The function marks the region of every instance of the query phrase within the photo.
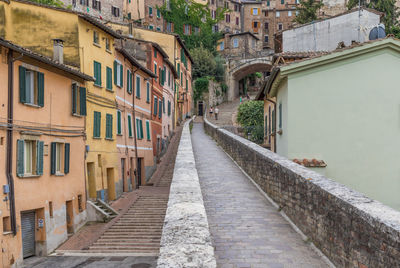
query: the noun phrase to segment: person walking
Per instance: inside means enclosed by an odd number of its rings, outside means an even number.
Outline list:
[[[217,106],[214,111],[215,116],[215,120],[218,120],[218,116],[219,110]]]
[[[212,117],[213,111],[213,107],[211,106],[209,111],[210,117],[211,119]]]

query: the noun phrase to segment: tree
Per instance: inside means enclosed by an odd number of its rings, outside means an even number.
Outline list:
[[[311,22],[317,19],[317,12],[323,5],[322,1],[310,0],[300,0],[300,4],[296,9],[296,10],[298,14],[296,17],[294,21],[303,24]]]
[[[192,75],[193,79],[196,79],[200,77],[209,76],[214,76],[216,71],[216,62],[214,57],[212,53],[201,45],[200,47],[194,48],[190,50],[190,53],[194,61],[194,63],[192,69]]]
[[[59,7],[61,8],[64,7],[64,3],[62,1],[58,0],[30,0],[28,1],[36,3],[50,6]]]
[[[196,101],[201,99],[203,94],[203,93],[208,92],[209,81],[208,78],[204,77],[203,78],[199,78],[195,80],[194,89],[194,100]]]
[[[397,37],[400,38],[399,21],[398,23],[399,14],[398,7],[396,7],[396,0],[372,0],[367,2],[366,0],[360,1],[360,6],[374,9],[381,12],[385,14],[382,20],[385,26],[385,30],[387,34],[393,34]],[[349,10],[355,7],[359,4],[358,0],[350,0],[347,6]]]
[[[215,24],[224,19],[224,13],[228,10],[224,8],[218,8],[216,12],[216,18],[212,19],[210,10],[207,5],[203,5],[190,0],[171,0],[169,1],[165,1],[164,5],[160,7],[156,6],[160,10],[163,17],[167,22],[173,23],[174,32],[178,34],[185,41],[185,45],[190,49],[202,46],[211,52],[215,51],[216,41],[222,37],[222,33],[214,33],[212,29]],[[189,33],[184,33],[185,25],[189,31]]]
[[[264,125],[263,127],[264,122],[263,118],[264,112],[264,105],[263,101],[248,101],[241,104],[238,109],[237,122],[243,127],[246,132],[251,134],[250,139],[255,142],[259,143],[263,143],[264,133]]]

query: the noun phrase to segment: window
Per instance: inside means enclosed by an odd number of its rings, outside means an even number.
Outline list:
[[[269,38],[268,35],[265,35],[264,38],[264,42],[267,43],[269,42]]]
[[[223,51],[224,49],[224,42],[223,40],[220,44],[220,50]]]
[[[280,17],[280,12],[278,10],[276,13],[276,17]]]
[[[166,25],[166,31],[170,33],[173,32],[173,24],[171,22],[167,22]]]
[[[52,142],[51,145],[51,175],[60,175],[67,174],[69,173],[70,144],[66,143]]]
[[[219,28],[217,24],[216,23],[213,27],[213,31],[214,33],[219,31]]]
[[[117,110],[117,135],[122,135],[122,126],[121,111],[119,110]]]
[[[94,76],[95,80],[94,84],[97,86],[101,86],[102,83],[101,78],[101,64],[99,62],[95,61],[94,62]]]
[[[168,116],[172,115],[171,114],[171,103],[169,99],[168,101]]]
[[[52,219],[53,217],[53,202],[51,201],[49,201],[49,215]]]
[[[259,8],[252,8],[252,15],[259,15]]]
[[[159,103],[158,112],[158,118],[161,118],[162,114],[162,100],[160,99],[158,103]]]
[[[186,24],[184,26],[184,34],[186,35],[190,35],[191,34],[190,31],[190,27],[191,29],[190,25]]]
[[[157,97],[155,96],[154,95],[153,114],[156,116],[157,115],[158,101]]]
[[[225,2],[224,5],[226,9],[229,9],[229,3],[227,2]]]
[[[156,28],[157,31],[161,31],[161,28],[159,27]]]
[[[292,15],[292,11],[288,11],[288,16],[291,17]]]
[[[157,64],[154,62],[154,74],[157,76]],[[157,77],[156,77],[155,76],[154,80],[157,81]]]
[[[117,61],[114,61],[114,84],[118,86],[118,87],[122,87],[123,85],[123,67],[121,63]]]
[[[282,23],[278,23],[278,30],[282,30],[283,28],[283,24]]]
[[[239,17],[236,17],[236,25],[239,25]]]
[[[129,137],[133,137],[132,124],[132,117],[129,113],[127,116],[128,124],[128,135]]]
[[[267,1],[267,6],[270,6],[270,0]]]
[[[234,11],[237,12],[238,10],[238,5],[236,4],[234,4]]]
[[[150,124],[150,123],[147,119],[146,121],[146,132],[147,140],[150,141],[151,139]]]
[[[281,1],[282,6],[285,2],[284,0],[281,0]]]
[[[99,43],[99,35],[97,31],[93,31],[93,43],[97,45],[101,45]]]
[[[93,137],[96,138],[100,138],[101,128],[101,113],[96,111],[94,111],[94,115],[93,130]]]
[[[152,17],[153,15],[153,9],[150,5],[148,8],[148,10],[149,16]]]
[[[19,80],[20,98],[20,102],[26,104],[36,105],[42,107],[44,106],[44,73],[38,72],[24,68],[23,66],[19,66]]]
[[[198,27],[194,27],[194,32],[195,34],[199,34],[200,32],[200,28]]]
[[[297,17],[299,13],[299,11],[296,10],[295,14],[296,14]]]
[[[101,11],[101,2],[98,0],[92,0],[92,8],[95,10]]]
[[[154,48],[153,47],[154,51],[154,58],[157,58],[157,50]]]
[[[211,4],[214,5],[215,4],[215,0],[211,0]]]
[[[259,23],[260,22],[254,21],[253,22],[253,26],[252,24],[253,28],[253,32],[258,33]]]
[[[89,6],[89,0],[80,0],[80,4],[85,6]]]
[[[215,19],[216,17],[216,12],[217,11],[213,10],[212,9],[211,14],[212,19]]]
[[[136,97],[139,98],[140,98],[141,88],[141,81],[140,76],[136,75]]]
[[[109,38],[105,38],[105,42],[106,50],[109,51],[110,51],[110,39]]]
[[[161,17],[161,13],[159,9],[157,9],[157,18],[160,18]]]
[[[150,84],[148,81],[146,84],[146,102],[149,103],[150,101]]]
[[[264,27],[268,32],[269,27],[269,23],[267,22],[264,23]]]
[[[264,136],[268,136],[269,135],[268,130],[268,125],[269,127],[268,122],[268,115],[265,115],[264,126],[265,127],[264,132]]]
[[[120,15],[120,11],[118,7],[111,6],[113,7],[111,7],[112,11],[112,15],[115,17],[119,17]]]
[[[112,91],[112,69],[110,67],[106,67],[106,89]]]
[[[5,216],[7,217],[3,217],[2,222],[3,220],[3,233],[7,233],[12,231],[11,226],[11,221],[10,216]]]
[[[40,175],[43,175],[43,154],[44,142],[37,140],[17,140],[17,176],[20,177]]]
[[[238,40],[239,39],[235,38],[233,40],[233,46],[234,48],[238,48],[239,44]]]
[[[225,14],[225,19],[228,24],[230,21],[230,14]]]
[[[82,195],[78,195],[78,211],[81,212],[83,211],[83,204]]]
[[[278,109],[279,117],[279,129],[282,129],[282,103],[279,103]]]
[[[165,99],[163,96],[162,103],[162,109],[164,114],[165,114],[165,110],[166,112],[165,107]]]
[[[80,115],[85,116],[86,114],[86,88],[82,87],[79,87],[76,83],[72,84],[72,114],[75,115]]]
[[[149,25],[148,27],[151,31],[152,29],[153,31],[154,27],[153,25]]]
[[[136,121],[137,137],[139,139],[143,139],[143,128],[142,119],[137,118]]]
[[[113,123],[113,115],[111,114],[106,114],[106,139],[107,139],[111,140],[113,137],[112,129]]]
[[[131,71],[128,68],[127,70],[127,92],[130,94],[132,94],[133,83],[131,82],[133,82],[132,75]]]
[[[275,114],[275,110],[272,110],[272,133],[275,133],[275,129],[276,125],[275,127],[276,121]]]

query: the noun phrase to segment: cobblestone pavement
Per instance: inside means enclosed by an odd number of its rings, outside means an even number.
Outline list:
[[[192,133],[192,140],[196,164],[198,170],[201,187],[216,256],[218,267],[223,268],[231,268],[306,267],[329,267],[311,248],[301,237],[266,199],[216,143],[204,132],[203,124],[195,122]]]
[[[60,256],[56,257],[32,257],[24,260],[24,267],[29,268],[95,268],[115,267],[122,268],[155,268],[157,261],[157,257],[85,257]]]

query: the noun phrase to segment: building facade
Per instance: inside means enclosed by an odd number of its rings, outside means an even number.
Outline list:
[[[123,22],[124,18],[124,13],[123,15],[124,7],[124,2],[126,1],[120,0],[113,0],[109,1],[95,0],[90,1],[88,0],[60,0],[66,7],[70,7],[74,11],[80,12],[94,17],[104,22],[108,21],[119,22]]]
[[[85,136],[86,94],[85,81],[93,81],[93,78],[71,68],[0,38],[0,73],[1,81],[0,90],[4,100],[0,113],[1,120],[0,137],[0,153],[4,156],[1,167],[2,175],[0,180],[3,187],[3,197],[0,205],[3,248],[0,262],[7,267],[20,263],[22,259],[34,255],[46,255],[54,250],[68,238],[68,234],[75,233],[86,221],[86,197],[84,176],[85,172],[84,162],[85,156]]]

